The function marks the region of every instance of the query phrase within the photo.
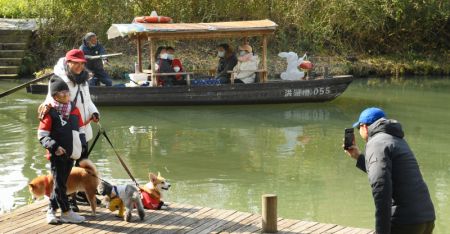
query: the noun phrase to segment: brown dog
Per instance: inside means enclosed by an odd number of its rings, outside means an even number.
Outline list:
[[[96,215],[96,198],[95,196],[97,187],[100,183],[95,165],[89,160],[85,158],[85,160],[80,161],[80,167],[73,167],[69,176],[66,184],[67,190],[67,194],[71,194],[78,191],[85,192],[88,200],[90,204],[92,211],[92,215]],[[44,176],[39,176],[31,181],[28,186],[29,186],[29,190],[32,195],[33,199],[39,198],[45,195],[49,197],[52,191],[53,185],[53,175],[42,175]]]

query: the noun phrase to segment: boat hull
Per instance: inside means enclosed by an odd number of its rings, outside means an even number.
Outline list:
[[[224,85],[206,86],[184,86],[162,87],[107,87],[103,86],[97,87],[90,87],[91,98],[96,105],[123,106],[130,106],[147,105],[151,106],[166,105],[205,105],[228,104],[259,104],[282,103],[321,102],[332,100],[344,92],[353,79],[352,76],[337,76],[332,78],[300,81],[285,81],[281,80],[264,83]],[[31,85],[27,90],[31,93],[36,94],[47,94],[47,85]]]

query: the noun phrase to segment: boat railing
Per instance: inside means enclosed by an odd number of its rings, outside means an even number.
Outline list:
[[[230,81],[231,79],[231,84],[234,84],[235,77],[237,73],[242,72],[253,72],[262,74],[258,77],[265,77],[265,75],[267,72],[267,70],[263,69],[259,69],[257,70],[245,70],[233,71],[229,71],[227,72],[231,74]],[[263,79],[259,79],[259,83],[264,83],[267,82]]]
[[[165,76],[182,75],[186,75],[186,83],[189,87],[191,84],[192,76],[198,72],[196,69],[196,72],[184,72],[164,73],[155,73],[156,76]],[[230,80],[231,80],[230,84],[234,84],[235,77],[237,73],[242,72],[250,72],[261,73],[260,77],[264,77],[264,74],[267,73],[267,70],[261,69],[257,69],[259,70],[249,70],[231,71],[233,70],[226,72],[231,74]],[[145,70],[143,71],[146,73],[147,73],[151,75],[151,71]],[[260,79],[259,83],[263,83],[266,81],[264,81],[261,79]]]

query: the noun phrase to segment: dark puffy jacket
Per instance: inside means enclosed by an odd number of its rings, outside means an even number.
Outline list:
[[[235,55],[233,54],[228,57],[221,58],[219,59],[219,63],[217,69],[215,78],[218,79],[220,79],[221,83],[230,83],[230,79],[231,75],[228,71],[232,71],[234,67],[235,67],[237,63],[237,59]]]
[[[83,43],[80,47],[79,49],[83,51],[85,55],[96,56],[105,54],[106,52],[103,46],[98,43],[94,46],[90,48],[86,40],[87,39],[83,39]],[[86,67],[90,70],[95,73],[104,71],[104,69],[102,59],[87,59]]]
[[[402,224],[417,224],[435,220],[435,214],[434,209],[427,186],[424,181],[421,174],[418,163],[407,142],[403,139],[404,135],[402,128],[399,122],[382,118],[370,125],[368,130],[369,136],[365,151],[365,155],[361,155],[357,162],[357,167],[366,172],[367,172],[372,191],[376,209],[376,233],[390,233],[391,223]]]

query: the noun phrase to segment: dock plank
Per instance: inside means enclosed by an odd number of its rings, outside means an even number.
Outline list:
[[[151,233],[158,231],[161,226],[163,226],[165,221],[172,219],[179,219],[190,213],[194,213],[201,209],[201,207],[198,207],[190,205],[181,205],[183,206],[174,211],[169,211],[157,212],[159,213],[163,213],[167,214],[163,216],[158,218],[158,217],[150,219],[145,221],[142,226],[138,224],[134,227],[132,231],[128,232],[129,233],[148,233],[153,232]]]
[[[252,214],[245,219],[240,222],[233,225],[227,229],[220,233],[228,234],[231,233],[236,232],[239,230],[237,229],[243,228],[249,225],[256,220],[261,220],[261,217],[258,215]]]
[[[208,233],[216,227],[213,225],[221,220],[224,220],[231,215],[237,211],[227,210],[221,210],[221,213],[213,213],[213,216],[206,217],[205,219],[200,220],[190,227],[192,230],[186,233],[192,234],[197,233],[199,234],[204,233]]]
[[[234,232],[245,233],[250,233],[255,232],[261,229],[261,216],[259,215],[254,215],[255,217],[255,219],[251,222],[246,225],[241,227],[234,231]]]
[[[38,202],[25,206],[6,214],[0,215],[0,233],[65,233],[69,234],[73,233],[94,234],[117,233],[144,233],[167,234],[175,233],[198,234],[212,233],[216,234],[237,233],[261,233],[261,215],[237,211],[194,206],[193,205],[173,203],[168,210],[146,210],[146,216],[143,221],[140,220],[135,209],[133,211],[133,217],[131,222],[127,222],[120,218],[116,217],[117,212],[112,212],[103,207],[98,207],[96,217],[91,216],[90,206],[80,206],[80,214],[86,217],[86,222],[79,224],[67,224],[51,225],[46,223],[45,212],[48,201],[38,201]],[[287,234],[298,233],[356,234],[373,234],[373,230],[361,228],[347,227],[335,224],[320,223],[311,221],[278,218],[277,223],[278,232]]]
[[[326,224],[324,225],[320,228],[312,232],[313,234],[326,233],[327,231],[332,229],[338,225],[335,224]]]
[[[238,220],[242,216],[241,212],[235,211],[235,212],[221,220],[217,222],[209,224],[205,224],[203,225],[207,228],[200,233],[217,233],[228,223],[232,224]]]
[[[304,221],[294,228],[289,231],[292,232],[303,232],[303,231],[308,229],[320,223],[308,221]]]
[[[187,214],[182,216],[175,217],[171,219],[166,220],[166,221],[154,226],[154,227],[158,229],[151,233],[156,233],[160,234],[165,233],[174,233],[182,227],[183,227],[192,223],[196,222],[196,218],[206,216],[214,212],[214,209],[209,208],[205,207],[201,208],[202,207],[198,207],[198,209],[193,212]]]
[[[223,233],[223,231],[224,231],[230,228],[235,225],[237,224],[235,223],[240,223],[244,220],[253,215],[249,213],[237,212],[235,213],[237,217],[233,219],[229,222],[221,226],[216,230],[210,233],[214,234]]]
[[[294,225],[298,222],[298,220],[286,219],[278,219],[277,222],[277,228],[278,232],[283,232],[283,230],[285,230]]]
[[[339,225],[336,225],[336,226],[324,232],[326,234],[332,234],[337,232],[347,227]]]

